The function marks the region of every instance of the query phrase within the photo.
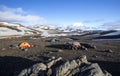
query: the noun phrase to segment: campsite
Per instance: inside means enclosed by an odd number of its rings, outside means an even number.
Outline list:
[[[119,18],[120,12],[120,0],[0,0],[0,76],[120,76],[120,16]]]
[[[31,66],[36,63],[43,62],[49,61],[47,60],[50,58],[56,57],[61,57],[66,60],[71,60],[83,55],[87,55],[86,56],[88,60],[89,61],[94,63],[94,62],[99,64],[101,68],[106,70],[114,76],[119,76],[120,70],[120,46],[120,41],[118,40],[114,41],[110,40],[103,41],[91,40],[95,37],[90,35],[86,36],[66,36],[52,37],[48,37],[44,38],[38,35],[39,36],[25,36],[17,38],[17,37],[10,38],[0,39],[0,74],[5,76],[12,75],[20,73],[20,71]],[[80,49],[78,50],[74,50],[66,48],[65,47],[67,42],[74,42],[72,41],[76,41],[81,43],[85,45],[86,44],[88,44],[96,46],[96,48],[87,48],[87,50]],[[36,47],[31,47],[26,51],[20,49],[16,47],[11,48],[10,45],[13,44],[18,44],[22,42],[27,42],[30,44],[34,44],[35,46]],[[51,40],[53,39],[58,39],[55,41]]]

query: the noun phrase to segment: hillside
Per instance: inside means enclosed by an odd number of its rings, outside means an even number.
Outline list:
[[[15,24],[4,22],[0,22],[0,38],[3,38],[13,36],[20,36],[29,35],[40,34],[40,32],[26,27],[20,24]]]

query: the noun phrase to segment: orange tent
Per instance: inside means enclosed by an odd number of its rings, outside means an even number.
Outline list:
[[[25,48],[30,48],[30,44],[27,42],[22,42],[22,44],[21,42],[19,46]]]

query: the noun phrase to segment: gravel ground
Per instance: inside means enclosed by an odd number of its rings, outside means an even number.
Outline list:
[[[61,57],[66,60],[70,60],[78,57],[82,55],[86,55],[88,60],[88,61],[98,63],[102,69],[104,69],[111,73],[114,76],[120,76],[120,42],[119,40],[114,41],[110,40],[102,41],[97,41],[91,40],[95,37],[91,36],[78,36],[60,37],[55,37],[60,41],[54,42],[50,42],[51,37],[47,38],[44,38],[37,36],[36,39],[29,37],[14,38],[4,39],[0,39],[0,76],[11,76],[15,74],[18,74],[22,69],[27,68],[31,66],[36,63],[41,62],[45,62],[49,59],[48,58],[55,56],[56,57]],[[66,42],[74,42],[72,41],[77,41],[81,43],[86,43],[97,46],[96,47],[96,49],[92,49],[88,48],[88,51],[83,50],[79,50],[77,51],[64,48]],[[28,51],[23,51],[17,48],[10,48],[8,47],[12,44],[18,44],[24,41],[26,41],[31,44],[35,44],[37,46],[29,49]],[[111,52],[107,51],[104,50],[111,50]]]

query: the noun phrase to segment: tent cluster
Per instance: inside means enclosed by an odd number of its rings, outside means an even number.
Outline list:
[[[79,49],[83,50],[86,50],[87,52],[88,48],[96,49],[94,48],[96,48],[96,46],[86,43],[82,43],[75,41],[71,42],[64,43],[66,44],[60,48],[65,48],[73,50],[81,50]],[[18,48],[23,50],[26,51],[30,48],[32,47],[36,47],[35,46],[34,44],[30,44],[27,42],[22,42],[18,44],[16,44],[18,45],[14,44],[9,47],[18,47]],[[50,42],[55,42],[60,40],[56,38],[52,38],[51,40],[50,38]],[[60,46],[62,45],[57,45]]]

